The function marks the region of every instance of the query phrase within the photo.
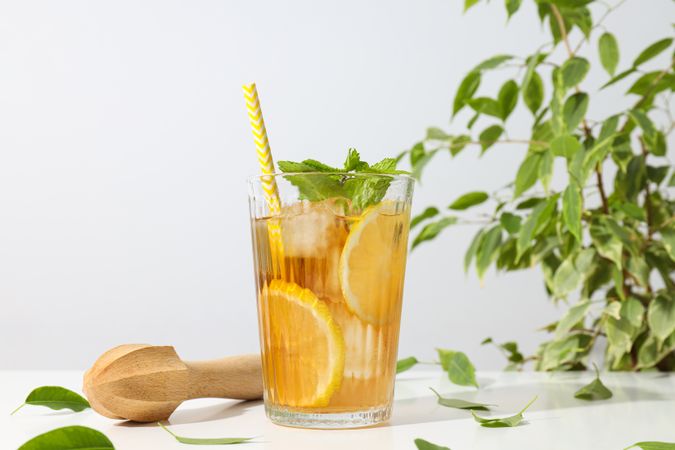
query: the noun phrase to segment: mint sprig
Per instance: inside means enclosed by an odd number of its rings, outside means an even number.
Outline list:
[[[288,181],[299,189],[300,198],[311,201],[320,201],[332,198],[340,198],[350,200],[352,211],[360,211],[381,201],[384,197],[392,181],[391,177],[369,176],[366,174],[383,175],[390,175],[407,174],[408,172],[396,169],[397,160],[393,158],[386,158],[372,165],[362,160],[357,150],[352,148],[348,152],[342,168],[333,167],[313,159],[307,159],[300,162],[286,161],[279,161],[278,166],[281,171],[290,175],[284,175]],[[362,176],[354,176],[349,174],[365,174]]]

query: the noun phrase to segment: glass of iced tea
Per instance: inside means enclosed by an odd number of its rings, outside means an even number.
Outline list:
[[[274,422],[282,425],[319,428],[343,428],[367,426],[386,421],[391,415],[406,258],[413,179],[404,175],[349,173],[285,173],[251,178],[249,182],[254,264],[264,382],[264,399],[267,416]],[[269,190],[275,184],[280,202],[270,207]]]

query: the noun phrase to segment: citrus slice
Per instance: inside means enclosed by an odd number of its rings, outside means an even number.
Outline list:
[[[348,307],[359,319],[377,326],[392,322],[400,313],[407,245],[408,219],[407,213],[392,213],[385,203],[367,209],[356,224],[352,226],[341,255],[339,267],[339,277],[343,296]]]
[[[267,376],[266,383],[279,404],[296,407],[320,407],[328,405],[333,394],[340,386],[344,369],[345,353],[344,341],[340,328],[333,319],[328,308],[313,292],[294,283],[274,279],[262,292],[263,324],[268,330],[264,335],[266,352]]]

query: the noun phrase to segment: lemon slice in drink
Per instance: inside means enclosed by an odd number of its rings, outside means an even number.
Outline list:
[[[268,383],[272,386],[280,404],[296,407],[320,407],[328,405],[331,397],[341,384],[345,358],[345,346],[340,328],[334,321],[328,308],[312,291],[303,288],[294,283],[274,279],[263,291],[264,305],[269,332],[266,339],[270,339],[269,346],[274,350],[264,357],[270,366]]]
[[[343,296],[348,307],[358,318],[375,326],[391,323],[400,313],[406,255],[407,231],[407,214],[393,213],[391,205],[384,203],[365,210],[358,222],[353,225],[347,238],[341,255],[339,267],[339,277]]]

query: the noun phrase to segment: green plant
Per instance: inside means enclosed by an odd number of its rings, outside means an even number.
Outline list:
[[[426,138],[398,157],[409,157],[413,175],[419,177],[435,155],[446,152],[454,157],[470,145],[480,149],[481,155],[493,147],[511,144],[528,149],[512,183],[492,194],[480,191],[467,193],[450,204],[450,211],[463,211],[488,201],[494,202],[493,213],[475,220],[444,213],[432,206],[413,219],[413,226],[423,225],[413,242],[414,247],[437,236],[442,230],[457,223],[482,223],[465,255],[465,269],[473,265],[481,279],[492,265],[499,271],[525,270],[537,265],[542,271],[547,294],[556,301],[570,301],[571,307],[559,321],[544,328],[552,335],[532,357],[510,352],[511,367],[519,368],[532,361],[538,370],[570,370],[587,368],[589,352],[602,340],[606,342],[605,365],[614,370],[675,369],[675,202],[667,190],[675,185],[675,175],[667,158],[667,138],[675,127],[670,102],[675,83],[672,54],[662,66],[649,70],[653,58],[673,48],[670,36],[646,47],[625,70],[615,74],[621,57],[617,40],[603,25],[605,18],[625,1],[612,5],[592,0],[532,0],[552,39],[525,57],[500,54],[483,61],[466,75],[456,92],[452,109],[453,117],[465,111],[473,111],[462,134],[448,133],[438,128],[428,128]],[[619,82],[633,80],[625,94],[633,105],[606,118],[592,117],[588,112],[592,89],[616,89]],[[532,114],[531,136],[518,139],[507,134],[507,122],[520,100]],[[583,48],[585,54],[598,54],[599,63],[609,75],[608,81],[598,88],[583,84],[592,62],[579,53]],[[483,77],[513,71],[515,77],[504,82],[495,97],[477,93]],[[556,188],[551,182],[555,171],[565,167],[565,185]],[[506,0],[508,17],[518,12],[522,0]],[[465,0],[467,10],[480,0]],[[476,131],[479,119],[486,124]]]

